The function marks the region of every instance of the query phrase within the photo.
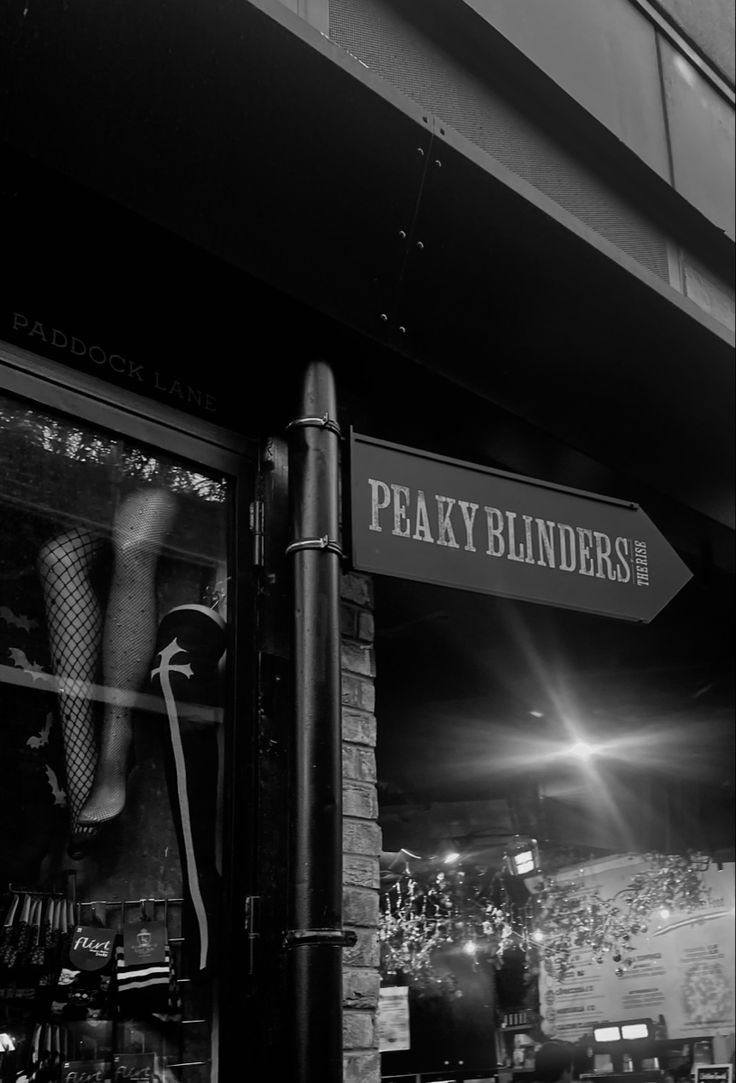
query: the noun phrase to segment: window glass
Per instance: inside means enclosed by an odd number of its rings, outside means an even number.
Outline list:
[[[734,235],[734,148],[735,142],[734,109],[707,82],[693,64],[667,42],[662,42],[662,70],[673,163],[674,183],[677,191],[733,239]]]
[[[581,105],[620,139],[662,177],[669,179],[666,138],[658,68],[655,31],[648,19],[627,0],[559,0],[551,5],[544,0],[527,0],[522,5],[511,0],[497,0],[493,5],[472,0],[472,6]]]
[[[0,928],[0,1029],[6,1037],[3,1069],[36,1072],[41,1079],[160,1079],[170,1083],[211,1083],[215,1079],[216,989],[222,848],[223,763],[228,591],[227,527],[231,494],[229,481],[102,431],[0,397],[0,699],[1,707],[0,868],[3,924]]]

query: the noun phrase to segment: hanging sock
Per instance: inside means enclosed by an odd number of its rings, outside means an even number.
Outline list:
[[[15,934],[15,923],[20,907],[20,895],[15,894],[6,913],[0,938],[0,966],[7,966],[10,953],[13,947],[13,943]]]
[[[43,967],[45,956],[44,936],[45,932],[44,911],[44,903],[42,898],[37,899],[32,920],[32,927],[33,933],[28,956],[27,965],[39,970]]]
[[[152,962],[148,961],[126,962],[124,945],[117,945],[116,952],[117,1013],[120,1019],[135,1019],[142,1020],[154,1016],[169,1019],[180,1010],[170,947],[166,943],[161,961]]]
[[[6,968],[11,969],[15,966],[19,956],[24,950],[30,934],[29,924],[31,909],[31,895],[25,894],[19,897],[19,905],[16,913],[14,909],[14,919],[10,928],[7,943],[3,950],[2,962]]]
[[[16,948],[15,959],[6,979],[7,984],[4,993],[9,1000],[24,1002],[29,1005],[35,998],[38,978],[41,972],[40,959],[42,964],[43,948],[39,949],[41,926],[42,898],[30,896],[31,902],[27,921],[23,922]]]

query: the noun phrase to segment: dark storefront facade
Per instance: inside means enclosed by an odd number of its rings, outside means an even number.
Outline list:
[[[732,869],[733,340],[729,297],[733,228],[721,222],[722,189],[675,169],[677,130],[661,160],[651,118],[621,134],[604,116],[581,109],[576,81],[563,83],[518,27],[490,26],[474,4],[430,5],[421,17],[397,3],[288,5],[265,0],[172,12],[161,5],[35,12],[11,5],[4,18],[2,185],[3,301],[0,329],[2,505],[0,622],[3,714],[3,1031],[14,1038],[2,1061],[3,1081],[33,1062],[74,1080],[141,1078],[218,1083],[261,1077],[320,1083],[376,1083],[381,1078],[487,1078],[503,1065],[502,1022],[524,1006],[513,967],[493,972],[445,957],[464,999],[414,1001],[412,1049],[386,1053],[376,1024],[380,989],[404,983],[387,972],[382,936],[391,862],[405,849],[434,861],[450,839],[475,838],[475,862],[494,870],[510,837],[540,835],[551,855],[705,852]],[[702,725],[703,770],[687,784],[625,752],[626,769],[605,775],[617,816],[564,774],[524,761],[515,711],[531,722],[529,749],[556,737],[546,722],[560,702],[538,676],[558,656],[594,678],[588,703],[612,707],[589,728],[610,735],[637,697],[652,695],[652,715],[684,735]],[[576,534],[553,501],[597,493],[612,515],[640,506],[677,571],[651,612],[608,600],[637,564],[610,525]],[[428,473],[372,476],[373,534],[392,535],[388,565],[358,546],[350,450],[357,436],[385,455],[425,454]],[[537,565],[573,537],[579,564],[573,600],[504,578],[479,588],[473,581],[476,551],[529,566],[534,515]],[[544,503],[525,517],[437,487],[467,467],[509,484],[539,481]],[[715,128],[733,83],[657,10],[658,55],[677,46],[717,96]],[[428,542],[471,570],[434,573]],[[462,745],[483,715],[483,748]],[[601,602],[587,598],[587,579],[605,581]],[[483,49],[497,67],[481,79]]]

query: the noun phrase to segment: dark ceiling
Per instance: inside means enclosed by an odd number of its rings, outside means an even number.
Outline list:
[[[169,4],[117,2],[106,5],[16,5],[5,36],[15,47],[0,84],[6,111],[5,140],[13,150],[162,227],[241,272],[245,271],[360,335],[454,381],[605,463],[615,464],[724,525],[733,526],[733,334],[518,179],[278,4],[265,0],[253,4],[192,2],[172,24]],[[243,287],[232,310],[220,313],[207,330],[226,320],[240,336],[238,359],[247,355],[250,336],[265,321],[255,298],[247,316],[248,295]],[[284,317],[268,322],[269,356],[292,346]],[[19,226],[26,247],[46,204],[40,198]],[[598,166],[621,184],[628,168],[616,157]],[[196,320],[199,305],[183,300],[173,322]],[[10,219],[20,220],[13,187],[6,179]],[[554,115],[555,130],[562,139],[570,118]],[[670,205],[667,185],[649,203]],[[106,274],[116,252],[93,264]],[[163,301],[159,275],[154,296]]]

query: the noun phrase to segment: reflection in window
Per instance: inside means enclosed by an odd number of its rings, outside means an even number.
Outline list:
[[[0,798],[0,873],[5,891],[0,962],[1,1029],[13,1038],[17,1070],[46,1070],[50,1080],[81,1070],[119,1077],[211,1082],[217,920],[222,869],[223,710],[229,570],[227,560],[228,482],[108,434],[0,399],[0,467],[3,477],[0,526],[0,691],[3,715],[0,752],[5,778]]]

